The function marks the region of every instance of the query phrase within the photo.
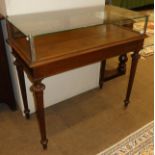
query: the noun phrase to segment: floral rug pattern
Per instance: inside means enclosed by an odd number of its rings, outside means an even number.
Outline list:
[[[113,146],[98,154],[96,155],[153,155],[154,153],[154,123],[153,121],[151,122],[135,132],[130,135],[124,139],[114,145]]]

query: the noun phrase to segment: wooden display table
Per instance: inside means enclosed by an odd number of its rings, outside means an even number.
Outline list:
[[[46,150],[48,141],[46,135],[45,116],[44,112],[43,91],[45,90],[45,86],[42,82],[43,79],[66,71],[101,61],[102,63],[99,84],[101,88],[104,80],[105,60],[109,58],[126,54],[129,52],[133,51],[131,68],[128,86],[126,96],[124,102],[126,107],[129,103],[129,100],[135,75],[137,65],[139,56],[139,51],[143,48],[143,44],[145,36],[145,34],[141,34],[133,31],[120,25],[109,23],[69,30],[53,33],[47,33],[43,35],[36,35],[32,40],[31,36],[27,37],[22,34],[24,33],[17,33],[18,31],[17,27],[12,28],[12,24],[8,23],[9,39],[9,43],[13,50],[13,53],[16,59],[14,64],[16,65],[24,104],[26,117],[29,118],[29,110],[27,100],[25,85],[24,75],[24,71],[26,72],[29,78],[33,84],[30,89],[33,93],[35,101],[36,108],[36,112],[38,120],[40,130],[41,138],[41,143]],[[108,97],[111,97],[110,93]],[[15,22],[18,23],[16,19]]]

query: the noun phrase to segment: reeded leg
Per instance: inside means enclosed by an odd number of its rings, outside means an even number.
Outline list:
[[[41,137],[41,143],[43,147],[43,149],[46,149],[47,147],[48,139],[47,141],[46,134],[46,128],[45,121],[44,110],[43,95],[43,90],[45,89],[45,85],[41,83],[41,80],[37,81],[35,81],[31,87],[31,91],[33,92],[35,102],[36,110],[37,117],[40,131]]]
[[[134,52],[134,54],[132,54],[132,62],[131,67],[129,80],[127,92],[126,97],[124,101],[125,105],[125,107],[127,107],[129,103],[129,100],[132,88],[134,80],[136,70],[139,57],[140,57],[138,52]]]
[[[105,60],[101,62],[100,73],[99,85],[100,89],[103,87],[104,80],[105,68],[106,64],[106,60]]]
[[[23,100],[24,108],[24,112],[27,119],[31,118],[30,117],[30,111],[28,107],[28,104],[26,90],[25,81],[23,68],[20,64],[16,58],[16,61],[13,63],[16,65],[17,71],[19,82],[20,87],[21,91],[22,98]]]
[[[119,73],[121,74],[125,74],[126,72],[126,63],[128,59],[126,54],[122,55],[119,57],[120,64],[119,62],[118,69]]]

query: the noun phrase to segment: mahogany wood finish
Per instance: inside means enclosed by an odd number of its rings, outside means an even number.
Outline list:
[[[20,85],[21,93],[23,100],[24,108],[24,112],[27,119],[31,118],[30,117],[30,113],[29,115],[30,111],[28,107],[28,104],[26,91],[25,80],[24,75],[24,71],[22,65],[20,65],[20,61],[19,63],[17,59],[16,60],[14,63],[16,65],[17,71],[18,76]]]
[[[76,68],[97,62],[102,60],[101,72],[104,72],[105,64],[105,60],[112,57],[123,55],[131,51],[136,51],[133,57],[132,66],[130,74],[130,78],[128,86],[127,95],[125,101],[125,105],[128,104],[135,74],[136,67],[138,59],[136,57],[138,53],[142,48],[145,35],[141,35],[137,32],[129,31],[128,29],[113,25],[104,25],[78,29],[69,31],[62,32],[40,36],[35,40],[36,50],[36,61],[32,62],[28,56],[23,54],[25,48],[20,39],[20,44],[16,41],[10,40],[9,43],[13,49],[13,53],[17,61],[27,74],[29,78],[33,84],[30,90],[33,92],[36,108],[37,113],[37,117],[41,135],[41,143],[44,149],[48,148],[47,147],[47,142],[45,120],[44,114],[43,91],[45,87],[41,82],[41,80],[47,77],[70,70]],[[104,74],[101,74],[99,83],[101,88],[104,80]],[[21,86],[22,90],[25,95],[25,90],[23,86]],[[19,84],[23,85],[24,80]],[[24,78],[19,77],[19,81]],[[24,75],[23,74],[20,70],[20,74]]]
[[[105,76],[104,78],[105,74],[104,76],[105,73],[106,61],[107,60],[105,60],[101,62],[100,72],[99,85],[100,89],[102,89],[104,81],[105,81]]]
[[[122,55],[119,57],[120,64],[119,62],[118,68],[118,72],[121,74],[125,74],[126,72],[126,63],[128,60],[128,58],[126,54]]]
[[[126,97],[124,101],[125,105],[125,107],[127,107],[129,103],[129,100],[132,88],[135,75],[137,65],[139,57],[140,57],[139,52],[139,50],[138,50],[133,53],[135,54],[132,54],[132,61],[130,74],[128,86]]]
[[[39,128],[40,128],[41,138],[41,143],[44,149],[48,148],[47,147],[48,140],[47,140],[46,136],[45,121],[44,110],[43,95],[43,90],[45,89],[45,85],[41,83],[41,80],[36,80],[35,82],[34,80],[32,87],[31,85],[31,90],[33,93],[35,101],[36,105],[35,103],[36,108],[36,112],[38,120]]]
[[[118,61],[119,59],[119,62],[118,67],[111,70],[107,70],[105,66],[104,80],[105,82],[113,79],[120,76],[124,75],[126,72],[126,63],[128,60],[127,54],[122,54],[124,55],[120,55]],[[134,21],[130,19],[126,24],[123,24],[123,26],[132,30],[133,29]],[[101,65],[102,67],[102,62]]]
[[[11,109],[12,110],[16,110],[16,102],[13,89],[11,78],[9,70],[8,58],[7,57],[5,46],[3,33],[2,26],[2,21],[3,17],[4,16],[0,15],[0,103],[3,103],[1,102],[8,104],[8,105]]]

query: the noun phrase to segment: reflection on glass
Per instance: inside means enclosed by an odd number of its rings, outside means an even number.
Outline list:
[[[95,25],[102,24],[103,23],[104,15],[104,11],[103,6],[94,6],[96,7],[81,8],[66,10],[57,11],[53,11],[41,13],[37,13],[22,15],[12,16],[8,17],[8,20],[12,23],[20,30],[27,35],[31,34],[33,36],[49,33],[56,32],[73,29],[82,27],[86,27]]]
[[[75,29],[90,27],[97,25],[101,26],[103,34],[110,32],[107,28],[109,26],[102,26],[105,24],[113,24],[125,27],[130,29],[130,31],[136,30],[141,33],[145,33],[146,28],[147,24],[148,16],[146,15],[129,10],[109,5],[105,6],[99,6],[69,9],[65,10],[57,11],[52,11],[40,13],[36,13],[21,15],[10,16],[7,18],[9,37],[9,39],[12,45],[13,46],[18,49],[24,58],[25,59],[30,62],[33,61],[33,62],[38,58],[36,53],[38,48],[36,44],[44,46],[43,38],[47,34]],[[134,23],[139,21],[143,21],[144,25],[141,30],[134,29]],[[57,43],[49,42],[50,47]],[[77,35],[83,35],[82,32]],[[66,34],[69,35],[69,33]],[[52,35],[49,36],[52,37]]]
[[[10,16],[8,17],[8,21],[12,23],[14,25],[22,32],[26,35],[30,35],[34,36],[39,35],[55,32],[74,29],[76,28],[85,27],[102,24],[109,23],[117,23],[124,24],[125,22],[129,22],[129,19],[144,18],[146,15],[121,8],[108,5],[109,6],[98,6],[72,9],[57,11],[52,11],[40,13],[36,13],[21,15]]]

